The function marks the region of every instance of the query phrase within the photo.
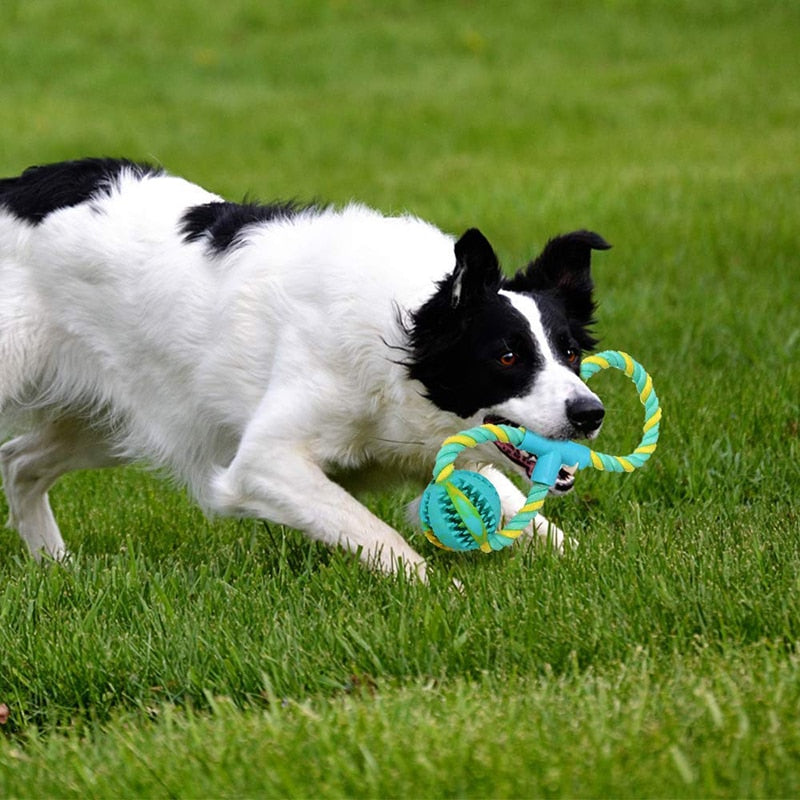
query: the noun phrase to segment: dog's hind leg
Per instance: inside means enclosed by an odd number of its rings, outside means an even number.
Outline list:
[[[36,430],[13,439],[0,447],[0,469],[10,512],[8,526],[17,530],[34,556],[38,558],[44,554],[56,559],[65,559],[67,552],[49,503],[48,490],[59,477],[70,471],[111,466],[119,463],[100,433],[92,429],[82,421],[74,418],[63,418],[56,421],[44,423]]]

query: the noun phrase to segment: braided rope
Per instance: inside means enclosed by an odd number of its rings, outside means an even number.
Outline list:
[[[586,358],[581,363],[581,378],[588,380],[599,371],[612,367],[623,371],[634,383],[645,411],[642,440],[632,454],[622,457],[591,451],[592,466],[599,470],[619,472],[630,472],[644,464],[656,449],[662,411],[650,376],[638,362],[625,352],[609,350]]]
[[[642,439],[634,451],[626,456],[611,455],[595,451],[579,443],[554,441],[535,435],[523,428],[500,424],[485,424],[468,429],[445,439],[437,455],[433,470],[433,484],[445,484],[455,471],[454,461],[463,450],[488,442],[503,442],[535,454],[539,460],[532,476],[532,485],[522,508],[494,536],[505,537],[498,546],[503,546],[517,538],[539,512],[562,464],[575,465],[578,469],[590,466],[599,470],[615,472],[631,472],[644,464],[656,449],[662,413],[651,378],[641,365],[625,352],[608,350],[586,358],[581,365],[581,378],[587,381],[600,370],[615,368],[625,373],[635,384],[645,412]],[[433,531],[425,530],[426,536],[435,544],[441,545]],[[487,551],[494,549],[484,542],[480,549]]]

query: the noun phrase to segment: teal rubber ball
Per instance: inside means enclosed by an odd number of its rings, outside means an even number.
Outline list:
[[[426,536],[436,545],[445,549],[458,551],[479,549],[485,552],[501,549],[513,543],[514,539],[497,534],[501,521],[501,505],[499,495],[490,481],[481,474],[465,470],[455,470],[447,479],[429,484],[423,495],[420,508],[420,516]]]

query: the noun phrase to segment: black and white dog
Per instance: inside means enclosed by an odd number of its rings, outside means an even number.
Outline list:
[[[0,462],[11,521],[33,553],[63,558],[67,552],[48,502],[48,488],[65,472],[137,461],[164,468],[182,482],[207,511],[269,519],[304,531],[311,538],[359,552],[362,560],[388,573],[401,569],[424,576],[425,562],[396,531],[372,514],[343,487],[367,474],[427,481],[442,438],[490,418],[507,420],[554,438],[592,437],[604,417],[602,404],[577,376],[582,351],[593,346],[591,251],[610,247],[598,234],[580,230],[551,240],[536,260],[511,278],[503,278],[492,246],[473,228],[457,240],[413,216],[388,217],[357,204],[340,209],[292,204],[234,204],[159,169],[123,160],[89,159],[31,168],[18,177],[0,181],[0,422],[6,435],[17,434],[0,449]],[[509,463],[530,475],[531,461],[517,450],[488,448],[479,467],[499,489],[505,515],[516,513],[524,496],[496,466]],[[572,476],[562,470],[557,490],[571,489]],[[536,534],[548,535],[547,521],[537,517]],[[551,527],[548,533],[559,547],[562,533]]]

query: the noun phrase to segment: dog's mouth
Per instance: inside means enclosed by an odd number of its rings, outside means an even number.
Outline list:
[[[513,463],[522,469],[529,480],[530,480],[538,458],[533,454],[521,450],[511,444],[498,441],[494,443],[498,450]],[[565,494],[573,489],[575,482],[575,468],[567,465],[562,465],[559,471],[555,483],[550,490],[552,494]],[[515,427],[520,427],[514,422],[494,415],[490,415],[484,418],[484,423],[491,424],[503,424]]]

